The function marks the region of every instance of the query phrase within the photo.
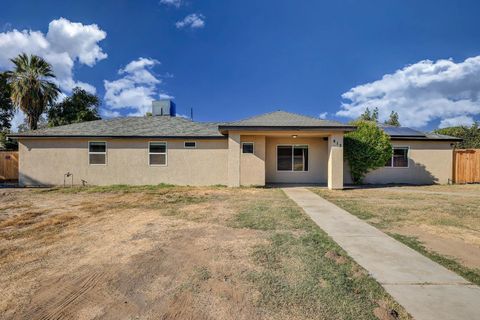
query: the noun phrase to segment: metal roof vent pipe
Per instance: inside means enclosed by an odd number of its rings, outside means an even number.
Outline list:
[[[155,116],[169,116],[174,117],[176,114],[176,106],[172,99],[162,99],[158,100],[152,101],[152,115]]]

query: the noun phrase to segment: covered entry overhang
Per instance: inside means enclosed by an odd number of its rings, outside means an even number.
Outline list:
[[[331,189],[343,189],[343,141],[344,133],[356,129],[352,126],[324,127],[237,127],[220,126],[220,130],[223,134],[228,135],[228,178],[229,186],[252,185],[263,185],[271,183],[326,184]]]

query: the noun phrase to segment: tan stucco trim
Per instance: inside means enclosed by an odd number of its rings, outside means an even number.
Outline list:
[[[257,136],[241,135],[241,144],[248,142],[253,142],[254,146],[254,153],[252,154],[240,152],[241,157],[240,168],[240,184],[243,186],[261,186],[265,185],[265,136]]]
[[[228,143],[228,186],[232,187],[236,187],[240,186],[240,134],[229,134]]]
[[[343,133],[339,134],[332,135],[328,137],[328,189],[343,189],[343,170],[344,172],[343,163]]]

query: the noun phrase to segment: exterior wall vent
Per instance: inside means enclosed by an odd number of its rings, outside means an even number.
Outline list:
[[[174,102],[170,99],[162,99],[160,100],[152,101],[152,115],[155,116],[172,116],[172,117],[176,115],[176,106]]]

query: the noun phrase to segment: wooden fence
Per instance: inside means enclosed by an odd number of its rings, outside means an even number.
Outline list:
[[[462,184],[465,183],[480,183],[480,149],[456,149],[454,153],[454,182]]]
[[[12,151],[0,151],[0,181],[18,180],[19,171],[18,166],[18,152]]]

